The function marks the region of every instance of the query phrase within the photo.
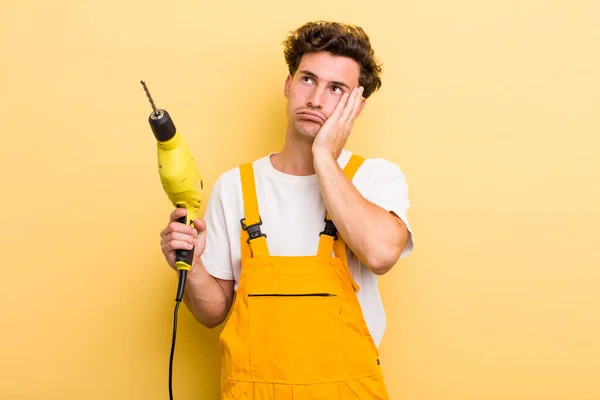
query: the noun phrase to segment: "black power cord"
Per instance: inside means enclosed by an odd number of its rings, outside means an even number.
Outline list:
[[[176,339],[177,325],[178,309],[183,297],[184,288],[187,275],[187,270],[179,270],[179,280],[175,306],[173,320],[173,324],[172,341],[170,354],[169,369],[169,396],[170,400],[173,400],[173,392],[172,388],[173,374],[173,362]]]

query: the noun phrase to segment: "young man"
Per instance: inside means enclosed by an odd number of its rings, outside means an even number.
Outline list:
[[[195,229],[176,222],[186,211],[182,209],[173,210],[168,226],[161,232],[161,246],[167,260],[173,269],[175,249],[195,249],[194,263],[187,279],[185,302],[197,320],[207,327],[217,327],[231,314],[221,335],[222,363],[222,399],[244,399],[247,392],[260,399],[388,399],[380,368],[377,349],[385,328],[385,315],[377,287],[377,279],[413,250],[412,234],[407,221],[409,202],[405,176],[397,165],[382,159],[365,159],[344,149],[354,121],[360,114],[368,97],[380,87],[380,67],[377,63],[368,37],[361,28],[337,23],[307,23],[291,34],[285,42],[285,57],[290,71],[284,86],[288,119],[285,144],[282,150],[226,172],[216,182],[208,202],[205,218],[195,222]]]

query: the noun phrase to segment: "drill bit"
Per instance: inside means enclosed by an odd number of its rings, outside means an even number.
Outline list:
[[[150,102],[154,112],[157,117],[159,114],[158,110],[156,108],[152,98],[145,83],[146,82],[142,80],[141,83],[145,91]]]

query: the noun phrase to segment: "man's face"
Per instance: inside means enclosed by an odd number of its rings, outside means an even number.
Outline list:
[[[321,127],[333,112],[344,92],[350,94],[353,88],[358,87],[360,71],[358,63],[351,58],[332,55],[326,52],[315,52],[304,55],[294,76],[288,76],[285,86],[285,96],[288,100],[287,113],[289,123],[297,135],[314,139]]]

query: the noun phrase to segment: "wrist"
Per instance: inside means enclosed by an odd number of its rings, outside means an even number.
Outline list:
[[[313,149],[313,162],[316,169],[319,165],[323,165],[327,163],[336,162],[336,159],[334,155],[330,150],[326,149]]]
[[[200,263],[196,261],[193,265],[191,269],[187,271],[186,278],[186,286],[191,284],[192,286],[196,284],[198,280],[202,280],[202,278],[203,272],[207,273],[202,266],[203,265],[199,265]],[[175,269],[175,272],[178,277],[179,275],[179,270]]]

